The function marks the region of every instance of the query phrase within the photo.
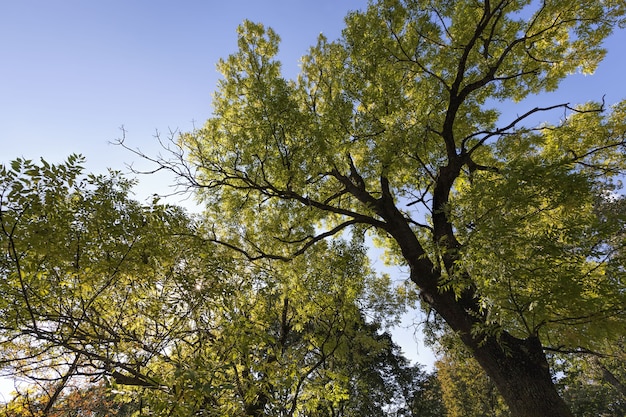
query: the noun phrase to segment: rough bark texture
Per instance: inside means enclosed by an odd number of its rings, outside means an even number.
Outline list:
[[[548,365],[540,342],[537,338],[519,339],[514,338],[505,333],[501,335],[500,346],[491,339],[483,346],[474,350],[474,356],[492,379],[509,407],[512,415],[520,417],[555,416],[572,416],[568,407],[558,394],[552,381]]]

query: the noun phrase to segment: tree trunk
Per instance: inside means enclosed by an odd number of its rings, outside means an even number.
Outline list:
[[[451,290],[442,290],[439,286],[441,274],[438,268],[433,268],[429,271],[415,261],[410,262],[412,279],[421,288],[423,298],[434,308],[460,337],[464,344],[469,347],[474,357],[492,380],[507,404],[513,417],[574,417],[569,408],[556,391],[542,345],[538,337],[530,337],[526,339],[515,338],[506,331],[498,329],[492,334],[482,333],[476,334],[472,332],[485,324],[486,315],[479,306],[475,287],[469,284],[459,297]],[[456,153],[451,129],[446,143],[448,147],[449,164],[441,168],[433,194],[433,206],[434,244],[443,245],[442,262],[450,277],[457,275],[456,266],[461,245],[456,238],[453,225],[448,218],[446,209],[453,183],[459,175],[463,160]],[[399,241],[406,259],[409,252],[405,249],[415,243],[408,240]],[[468,283],[472,282],[471,276],[466,276]]]
[[[487,374],[492,380],[508,406],[513,417],[574,417],[569,408],[556,391],[542,345],[538,337],[519,339],[502,330],[491,334],[476,334],[472,332],[473,327],[482,323],[473,290],[469,288],[458,298],[452,291],[441,291],[436,286],[422,287],[421,298],[433,307],[458,335]]]
[[[503,329],[491,334],[474,334],[474,330],[485,325],[486,316],[478,304],[478,298],[470,276],[466,277],[467,286],[460,296],[450,289],[444,291],[440,286],[442,274],[439,266],[431,261],[401,212],[396,207],[387,187],[383,187],[382,197],[379,201],[379,215],[387,221],[387,230],[397,242],[410,268],[411,279],[420,289],[420,297],[435,310],[459,336],[494,383],[507,404],[513,417],[574,417],[569,408],[556,391],[539,337],[524,339],[515,338]],[[456,162],[441,169],[433,195],[434,245],[444,245],[442,252],[442,261],[450,276],[457,276],[456,265],[460,245],[454,234],[454,229],[446,214],[449,193],[455,179],[459,174],[462,161],[452,154]]]
[[[559,417],[573,417],[571,411],[556,391],[542,346],[538,338],[517,339],[505,332],[499,335],[499,342],[493,337],[489,337],[484,344],[473,347],[474,356],[493,381],[506,402],[513,417],[538,417],[542,416]]]
[[[492,335],[472,333],[473,326],[481,324],[481,313],[477,307],[473,291],[469,289],[458,298],[452,291],[440,291],[435,284],[425,285],[424,279],[419,279],[413,270],[412,278],[421,288],[421,298],[437,312],[460,337],[462,341],[470,350],[474,357],[492,380],[507,404],[513,417],[574,417],[569,408],[556,391],[542,345],[538,337],[519,339],[502,330]]]

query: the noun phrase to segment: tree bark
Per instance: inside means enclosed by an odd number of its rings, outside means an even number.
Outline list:
[[[542,416],[561,417],[572,417],[573,415],[566,404],[556,391],[542,346],[538,338],[534,337],[523,339],[514,338],[504,331],[497,342],[492,336],[482,345],[474,349],[474,356],[486,372],[491,378],[505,400],[513,416],[518,417],[537,417]]]
[[[452,290],[443,290],[440,286],[442,272],[436,265],[426,258],[419,242],[406,223],[400,221],[400,213],[388,208],[385,212],[387,221],[392,227],[388,230],[398,243],[411,270],[411,278],[421,290],[421,298],[435,310],[460,337],[500,392],[514,417],[574,417],[566,404],[556,391],[542,345],[538,337],[519,339],[500,329],[492,334],[476,333],[474,329],[484,326],[484,314],[479,307],[475,290],[471,285],[459,296]],[[455,239],[448,239],[447,243],[452,246],[448,255],[452,258],[443,260],[453,268],[455,251],[457,243]],[[450,227],[447,231],[453,237]]]
[[[493,335],[472,333],[472,327],[480,322],[470,290],[458,298],[450,291],[433,294],[422,294],[422,298],[431,305],[458,334],[463,342],[471,351],[474,357],[492,380],[507,404],[513,417],[574,417],[567,405],[556,391],[542,345],[538,337],[530,337],[526,339],[519,339],[502,330],[494,333]]]
[[[459,296],[452,290],[439,288],[443,271],[432,262],[429,268],[424,268],[424,261],[410,257],[411,246],[420,245],[417,239],[399,239],[400,235],[395,236],[411,269],[411,278],[421,290],[421,296],[448,324],[457,333],[495,385],[507,404],[513,417],[574,417],[567,405],[557,392],[553,382],[543,348],[539,338],[535,336],[524,339],[517,338],[502,329],[497,329],[493,333],[475,332],[486,324],[486,316],[478,304],[476,290],[471,283],[473,279],[465,272],[455,270],[461,245],[456,238],[453,226],[446,213],[451,189],[465,162],[463,155],[457,155],[452,132],[452,122],[449,123],[446,141],[449,164],[441,167],[433,192],[433,243],[442,248],[441,261],[449,276],[466,275],[468,285]]]
[[[572,417],[573,415],[564,401],[556,391],[541,342],[536,336],[521,340],[504,331],[489,335],[472,334],[471,327],[478,320],[470,313],[468,300],[457,299],[449,292],[424,297],[446,321],[459,335],[464,344],[469,347],[474,357],[492,380],[507,404],[513,417]],[[464,304],[464,308],[458,307]]]

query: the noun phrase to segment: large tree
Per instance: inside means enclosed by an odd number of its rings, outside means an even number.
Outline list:
[[[499,115],[499,102],[518,102],[528,96],[556,89],[563,78],[574,72],[592,73],[604,54],[601,44],[623,17],[626,4],[619,1],[575,0],[514,1],[510,0],[454,1],[382,0],[348,16],[341,40],[330,42],[322,36],[303,59],[297,80],[284,79],[277,58],[279,35],[260,24],[245,22],[238,31],[239,50],[218,64],[223,75],[213,102],[214,114],[203,127],[181,136],[176,160],[156,160],[196,186],[215,226],[207,237],[252,258],[289,259],[306,252],[323,240],[367,229],[389,250],[390,258],[407,267],[425,305],[444,319],[495,383],[514,416],[572,416],[554,387],[544,352],[546,348],[565,350],[592,349],[595,343],[624,332],[624,268],[618,255],[625,215],[604,216],[617,199],[615,180],[624,171],[624,104],[607,113],[603,103],[574,106],[567,103],[548,103]],[[548,118],[549,110],[565,116],[558,123],[534,125],[537,116]]]

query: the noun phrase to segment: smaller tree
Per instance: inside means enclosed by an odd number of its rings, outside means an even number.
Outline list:
[[[436,362],[438,380],[441,386],[443,401],[449,417],[470,417],[493,416],[504,417],[510,415],[507,408],[493,383],[471,356],[463,355],[463,358],[456,358],[448,354]]]
[[[20,393],[0,409],[0,417],[82,417],[86,416],[97,417],[131,417],[138,408],[139,404],[121,401],[112,394],[104,383],[71,387],[67,393],[58,397],[56,402],[52,406],[48,407],[50,403],[50,393],[55,391],[55,386],[41,386],[39,390],[33,390],[34,386],[30,387],[28,393]]]
[[[437,333],[442,335],[434,345],[440,353],[440,357],[435,363],[437,379],[440,385],[442,398],[448,417],[480,417],[484,416],[503,417],[510,416],[508,408],[493,382],[463,345],[457,341],[445,324],[436,321],[428,323],[428,330],[432,331],[435,326],[442,325],[444,329],[439,329]]]
[[[394,343],[388,333],[380,333],[379,325],[362,323],[359,332],[363,335],[370,335],[369,339],[361,338],[347,341],[347,355],[335,358],[326,365],[331,370],[339,375],[346,381],[347,395],[343,400],[337,403],[323,400],[318,402],[316,409],[305,416],[318,417],[376,417],[380,416],[407,417],[417,416],[423,417],[444,415],[441,395],[433,375],[426,372],[418,365],[412,365],[402,354],[399,347]],[[362,343],[368,339],[370,343]],[[371,341],[377,342],[374,346]]]
[[[42,387],[34,402],[31,394],[21,396],[11,404],[48,417],[59,406],[83,398],[70,391],[76,380],[81,388],[103,379],[123,395],[117,399],[142,404],[144,412],[174,416],[203,415],[238,416],[295,416],[348,405],[354,409],[355,397],[366,399],[363,380],[378,378],[378,385],[369,391],[375,399],[372,410],[382,410],[395,396],[385,385],[391,379],[367,367],[386,364],[402,372],[407,366],[380,327],[368,324],[366,320],[401,313],[404,301],[389,290],[388,277],[378,276],[368,268],[362,232],[320,244],[288,263],[275,259],[250,259],[245,253],[211,242],[216,228],[242,227],[235,222],[208,226],[201,218],[193,218],[179,208],[157,203],[143,205],[131,198],[132,182],[115,172],[105,176],[82,175],[81,157],[71,156],[66,163],[54,165],[42,160],[40,164],[21,159],[0,168],[0,242],[2,247],[0,293],[0,344],[3,373],[22,377]]]
[[[626,415],[626,369],[624,365],[626,358],[623,342],[608,348],[602,356],[589,353],[565,357],[558,355],[554,357],[554,368],[563,376],[557,380],[557,387],[564,399],[570,406],[574,415],[578,417],[621,417]]]
[[[440,417],[448,415],[437,371],[427,374],[426,373],[420,383],[416,385],[412,396],[409,412],[400,415],[404,417]]]

